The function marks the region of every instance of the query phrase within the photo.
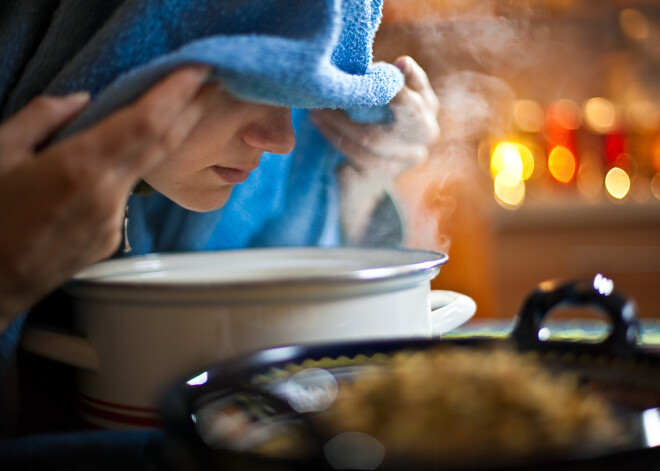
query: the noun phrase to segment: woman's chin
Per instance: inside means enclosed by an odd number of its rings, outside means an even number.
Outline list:
[[[180,206],[188,210],[198,212],[210,212],[222,208],[227,202],[231,194],[232,187],[228,187],[226,190],[208,195],[198,196],[199,197],[177,198],[172,198],[172,200]]]

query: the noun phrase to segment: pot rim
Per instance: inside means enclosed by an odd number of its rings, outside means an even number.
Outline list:
[[[433,279],[448,260],[447,253],[412,249],[395,249],[344,247],[336,248],[297,247],[257,248],[189,253],[159,253],[100,262],[77,274],[64,289],[71,294],[78,296],[161,296],[168,298],[167,293],[179,296],[188,293],[198,298],[206,293],[214,299],[239,299],[250,293],[268,297],[316,297],[320,291],[332,290],[334,295],[340,294],[353,295],[406,288]]]

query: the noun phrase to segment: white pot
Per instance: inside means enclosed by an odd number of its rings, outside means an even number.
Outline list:
[[[66,289],[72,295],[78,335],[57,333],[34,327],[27,328],[21,346],[35,353],[79,367],[80,410],[86,420],[97,427],[116,428],[155,426],[158,422],[156,403],[164,389],[184,375],[237,355],[272,346],[366,339],[439,336],[468,320],[476,310],[475,302],[466,296],[448,291],[430,291],[430,282],[448,259],[444,253],[392,249],[312,248],[270,248],[179,254],[160,254],[101,262],[80,273]]]

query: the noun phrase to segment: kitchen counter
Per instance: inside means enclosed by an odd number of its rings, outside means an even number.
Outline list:
[[[605,337],[609,333],[609,328],[606,322],[583,319],[561,321],[553,321],[546,324],[550,330],[552,340],[597,342]],[[514,320],[473,320],[447,334],[442,338],[455,339],[474,337],[503,338],[509,335],[514,325]],[[638,345],[645,349],[660,349],[660,319],[640,319],[640,335],[638,339]]]

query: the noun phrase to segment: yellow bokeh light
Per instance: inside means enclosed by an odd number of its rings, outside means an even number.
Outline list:
[[[586,101],[583,107],[584,120],[593,130],[599,133],[605,133],[611,130],[616,123],[616,110],[614,104],[610,101],[601,97],[593,97]]]
[[[565,147],[561,146],[556,146],[551,151],[548,157],[548,169],[553,178],[562,183],[567,183],[571,181],[575,175],[577,165],[575,157],[571,151]]]
[[[517,100],[514,105],[514,118],[517,125],[522,131],[533,133],[541,132],[544,128],[545,118],[544,112],[541,106],[535,101],[522,99],[524,100]]]
[[[523,180],[527,180],[531,177],[534,172],[535,168],[535,159],[533,154],[531,150],[526,146],[522,144],[517,144],[521,159],[523,168],[522,177]]]
[[[525,184],[523,180],[513,175],[506,171],[499,172],[494,180],[494,192],[497,199],[504,207],[514,208],[521,205],[525,196]]]
[[[622,169],[618,167],[614,167],[607,172],[605,179],[605,187],[608,193],[613,197],[617,199],[622,199],[627,195],[630,189],[630,179],[627,173]]]
[[[519,179],[522,179],[522,170],[523,172],[522,161],[519,150],[513,142],[504,141],[497,144],[493,151],[491,159],[491,172],[494,177],[506,170],[510,174],[515,176]]]
[[[530,149],[521,143],[509,141],[504,141],[497,144],[494,149],[491,158],[491,174],[495,177],[500,173],[505,171],[516,178],[526,180],[530,178],[534,170],[534,157]]]
[[[623,9],[619,14],[619,23],[622,30],[629,37],[636,40],[642,40],[647,38],[649,34],[649,23],[645,16],[639,11],[635,9],[627,8],[629,9]]]

